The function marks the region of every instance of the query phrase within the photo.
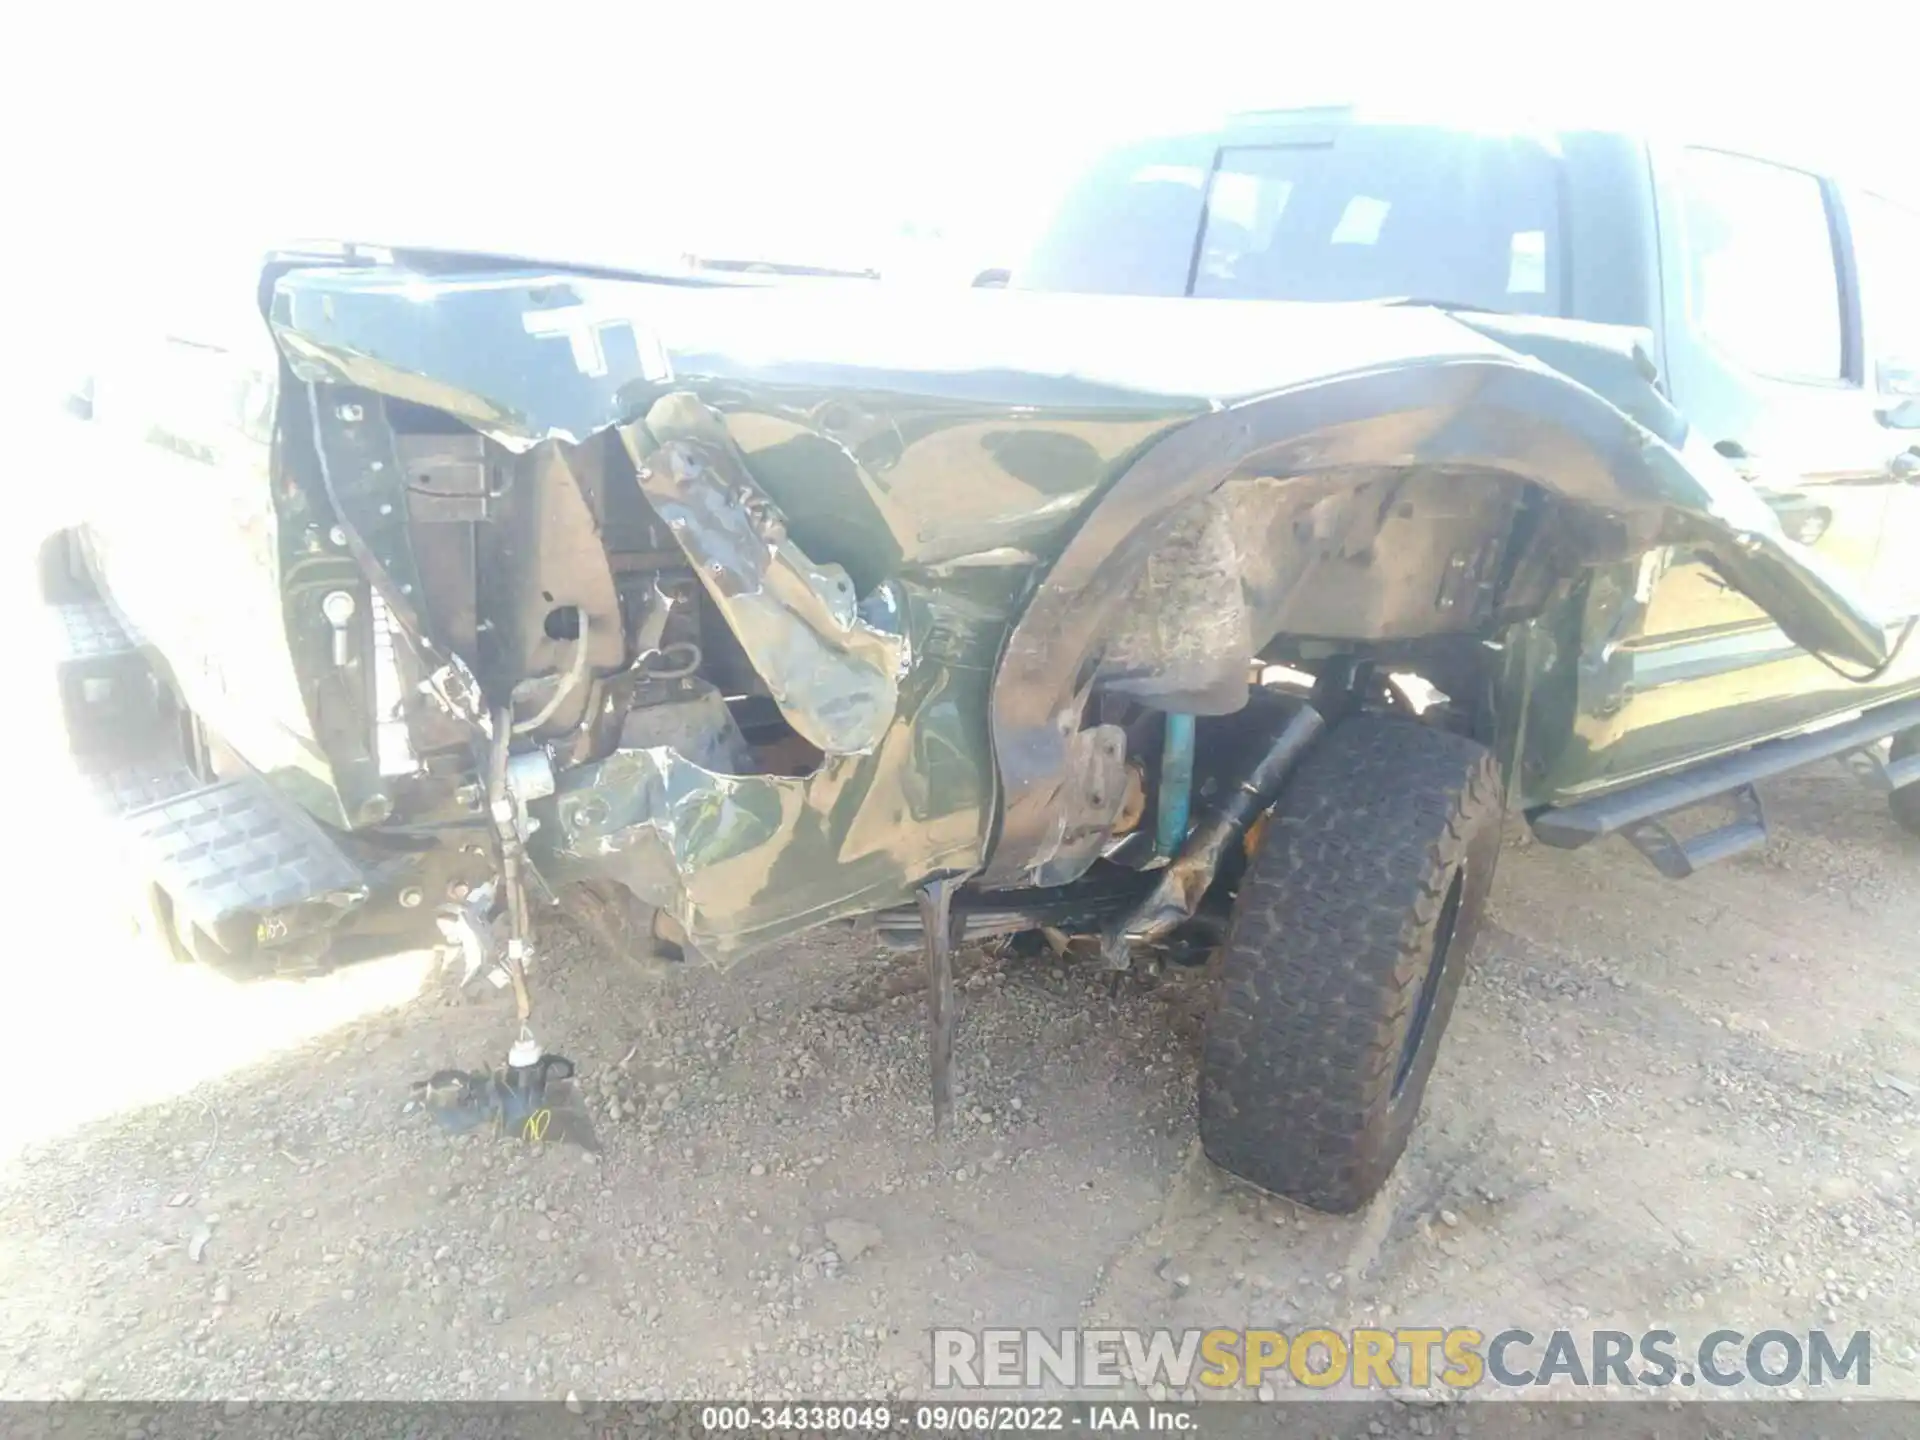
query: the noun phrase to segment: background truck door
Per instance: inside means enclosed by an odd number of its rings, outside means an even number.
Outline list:
[[[1892,614],[1910,616],[1920,611],[1920,212],[1868,191],[1849,196],[1848,217],[1860,274],[1864,344],[1888,470],[1889,511],[1876,566],[1878,593],[1889,598]],[[1894,666],[1893,679],[1920,684],[1920,638],[1915,639]]]
[[[1673,398],[1699,439],[1727,456],[1772,505],[1787,531],[1846,569],[1890,616],[1894,578],[1882,564],[1882,536],[1894,516],[1890,434],[1866,379],[1857,279],[1838,195],[1833,185],[1808,172],[1725,151],[1689,147],[1653,155],[1660,234],[1665,365]],[[1579,736],[1541,789],[1561,799],[1774,735],[1871,703],[1900,685],[1898,666],[1874,685],[1852,684],[1797,648],[1762,611],[1682,551],[1648,555],[1631,577],[1597,576],[1583,639]]]

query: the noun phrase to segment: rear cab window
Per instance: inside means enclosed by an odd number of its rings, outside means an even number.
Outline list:
[[[1565,314],[1559,156],[1550,140],[1414,126],[1346,124],[1303,130],[1297,139],[1276,128],[1142,146],[1111,156],[1070,194],[1013,284],[1035,289],[1304,301],[1418,300],[1458,307],[1543,315]]]

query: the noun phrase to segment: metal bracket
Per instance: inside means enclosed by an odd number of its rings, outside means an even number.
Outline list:
[[[421,523],[482,522],[490,519],[491,492],[484,439],[476,434],[462,435],[395,435],[395,452],[403,474],[411,518]]]
[[[463,988],[484,971],[498,988],[511,983],[507,972],[498,966],[498,958],[503,949],[503,942],[491,913],[495,890],[494,883],[490,880],[472,889],[462,900],[449,902],[434,917],[443,942],[440,950],[443,967],[459,962],[463,971],[459,984]]]
[[[419,607],[420,578],[410,539],[404,505],[395,504],[402,497],[394,435],[378,396],[309,382],[307,389],[314,451],[324,489],[349,552],[380,589],[391,613],[409,633],[425,636],[440,651],[448,650],[441,637],[427,633]]]
[[[1727,793],[1735,809],[1735,818],[1726,824],[1683,841],[1674,836],[1659,817],[1633,822],[1619,832],[1667,879],[1685,879],[1704,866],[1763,844],[1767,837],[1764,809],[1759,793],[1751,784]]]

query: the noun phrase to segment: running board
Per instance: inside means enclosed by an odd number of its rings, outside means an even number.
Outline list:
[[[61,662],[107,662],[140,653],[139,638],[128,631],[108,605],[98,599],[46,606],[58,634],[56,644]]]
[[[367,900],[370,886],[360,867],[307,811],[251,771],[210,782],[196,775],[180,753],[179,722],[165,706],[136,635],[129,634],[106,603],[90,601],[45,607],[54,630],[53,647],[67,737],[89,798],[142,893],[163,895],[171,925],[187,951],[200,954],[204,936],[224,959],[243,959],[325,933]]]
[[[1543,844],[1574,850],[1611,835],[1622,834],[1668,878],[1684,878],[1703,866],[1762,844],[1766,837],[1764,814],[1754,784],[1830,759],[1849,756],[1892,735],[1920,725],[1920,699],[1911,699],[1869,710],[1851,720],[1812,732],[1770,741],[1602,797],[1534,812],[1528,818],[1534,834]],[[1661,823],[1667,817],[1720,798],[1730,799],[1737,811],[1733,822],[1682,842]],[[1888,778],[1898,787],[1919,778],[1904,760]]]
[[[1911,753],[1898,760],[1890,761],[1882,758],[1876,749],[1868,747],[1849,752],[1843,759],[1853,774],[1875,792],[1888,796],[1910,785],[1920,784],[1920,752]]]
[[[44,612],[53,629],[52,644],[65,732],[74,755],[99,759],[111,756],[130,763],[151,746],[163,723],[152,678],[137,637],[128,633],[108,605],[97,600],[47,606]]]
[[[1705,866],[1763,845],[1768,836],[1763,805],[1756,787],[1747,785],[1726,795],[1735,812],[1731,821],[1685,839],[1678,838],[1660,818],[1648,818],[1627,824],[1620,832],[1665,878],[1683,880]]]
[[[248,774],[180,791],[121,812],[117,824],[137,872],[167,895],[177,923],[192,924],[233,955],[326,929],[364,901],[369,889],[361,871],[311,816],[256,775]]]

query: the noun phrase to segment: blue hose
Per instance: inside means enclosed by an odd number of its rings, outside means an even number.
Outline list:
[[[1170,859],[1177,855],[1185,840],[1189,826],[1195,750],[1195,719],[1194,715],[1168,712],[1165,723],[1165,740],[1160,764],[1155,851],[1160,857]]]

